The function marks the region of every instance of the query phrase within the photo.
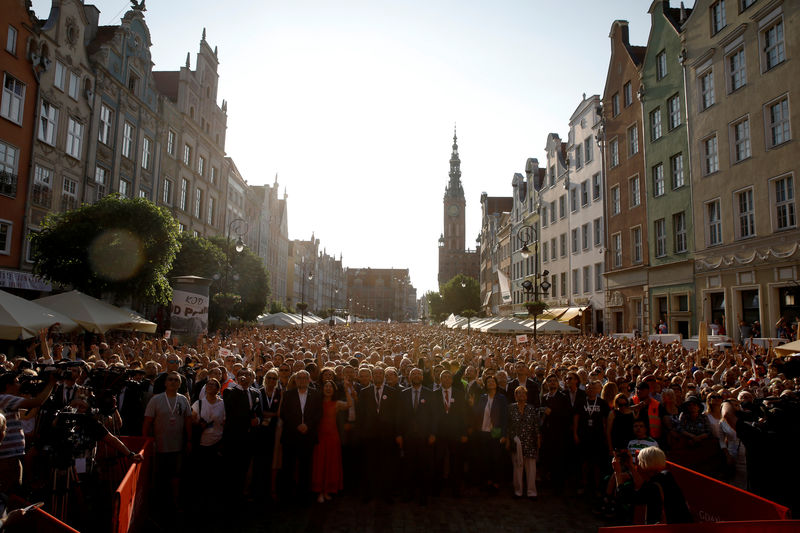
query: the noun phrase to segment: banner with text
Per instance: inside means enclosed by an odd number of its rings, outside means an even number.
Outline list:
[[[195,337],[201,334],[207,333],[208,325],[208,311],[209,297],[200,293],[174,289],[171,316],[171,330],[173,336],[180,336]]]

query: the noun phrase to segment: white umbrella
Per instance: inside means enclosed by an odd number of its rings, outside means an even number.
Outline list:
[[[69,317],[89,332],[104,333],[109,330],[116,329],[139,331],[153,334],[156,330],[156,324],[147,320],[140,316],[87,295],[76,290],[38,299],[36,302],[48,308],[59,312]]]
[[[41,329],[48,328],[54,324],[59,323],[62,331],[69,332],[78,328],[78,324],[62,314],[38,304],[24,299],[4,291],[0,291],[0,339],[13,340],[21,338],[26,339],[37,335]]]
[[[533,329],[516,322],[509,319],[504,319],[487,326],[482,327],[481,331],[489,333],[518,333],[522,334],[527,333],[532,333]]]

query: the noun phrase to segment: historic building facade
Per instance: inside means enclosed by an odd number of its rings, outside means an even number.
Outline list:
[[[800,313],[797,298],[798,265],[800,261],[800,229],[797,224],[796,191],[798,170],[797,129],[800,118],[797,102],[797,81],[800,77],[800,3],[785,1],[722,1],[698,0],[683,26],[684,76],[686,85],[691,162],[691,176],[695,224],[694,235],[697,251],[695,260],[697,300],[694,308],[699,319],[724,325],[728,333],[738,338],[738,319],[761,322],[763,336],[776,337],[775,324],[781,316],[793,322]]]
[[[500,263],[506,252],[502,247],[505,243],[501,240],[503,221],[508,219],[513,206],[514,199],[510,197],[490,197],[484,192],[481,196],[482,221],[480,241],[480,273],[479,277],[480,289],[481,310],[487,315],[496,315],[500,313],[501,307],[510,311],[512,306],[510,293],[506,302],[501,293],[500,275],[498,271]],[[508,277],[508,271],[503,273]]]
[[[544,300],[550,308],[568,307],[570,303],[571,292],[569,288],[571,260],[569,237],[570,233],[570,221],[568,205],[568,174],[567,143],[563,142],[557,133],[550,133],[547,137],[545,149],[546,155],[546,180],[542,187],[540,219],[541,223],[541,245],[540,252],[542,267],[549,271],[551,288]]]
[[[641,106],[638,100],[641,66],[646,47],[630,45],[628,21],[618,20],[612,24],[610,35],[611,55],[602,102],[603,120],[601,136],[604,153],[606,208],[605,218],[608,242],[606,260],[606,329],[610,332],[650,331],[647,290],[649,254],[648,250],[647,201],[647,175],[644,165]]]
[[[479,274],[479,251],[465,249],[466,236],[465,217],[465,208],[466,204],[463,187],[461,181],[460,158],[458,151],[457,137],[454,133],[450,162],[449,181],[445,191],[443,202],[443,232],[439,240],[439,267],[438,282],[440,286],[460,273],[478,280]]]
[[[398,321],[404,321],[417,318],[416,289],[410,284],[409,269],[400,269],[348,268],[346,272],[348,303],[351,315],[361,318]]]
[[[695,302],[694,279],[694,216],[692,206],[690,151],[688,143],[686,106],[681,59],[680,28],[690,10],[669,7],[669,1],[656,0],[650,7],[651,27],[646,52],[642,63],[640,97],[645,127],[641,133],[647,179],[642,181],[642,194],[646,195],[649,242],[648,294],[651,323],[663,319],[670,333],[681,333],[685,339],[697,333],[697,319],[693,311]]]

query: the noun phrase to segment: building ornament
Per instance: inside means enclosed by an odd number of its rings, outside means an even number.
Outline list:
[[[735,254],[724,256],[709,260],[703,259],[696,259],[696,265],[699,271],[714,270],[723,267],[728,267],[738,265],[746,265],[751,264],[757,261],[766,262],[772,255],[775,259],[782,260],[792,257],[800,248],[800,243],[794,243],[788,248],[782,250],[779,248],[771,247],[763,251],[757,250],[753,250],[749,257],[741,257]]]

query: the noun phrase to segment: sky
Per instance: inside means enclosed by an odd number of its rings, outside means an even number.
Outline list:
[[[260,0],[256,1],[148,0],[145,15],[153,44],[151,52],[155,70],[179,70],[190,51],[192,69],[204,26],[209,44],[219,48],[219,100],[228,102],[226,151],[250,185],[271,184],[276,177],[288,194],[289,239],[308,239],[313,232],[329,255],[342,255],[345,267],[407,268],[419,296],[438,287],[438,239],[443,229],[442,201],[448,176],[453,129],[456,123],[465,194],[467,247],[473,248],[480,231],[480,195],[510,196],[513,173],[522,172],[529,156],[543,161],[547,134],[554,131],[566,139],[569,117],[585,95],[602,94],[610,53],[609,31],[615,18],[629,20],[632,45],[647,44],[650,0],[574,0],[557,2],[536,0],[369,0]],[[101,25],[117,24],[130,6],[129,0],[97,0]],[[38,17],[47,18],[51,0],[32,0]]]

